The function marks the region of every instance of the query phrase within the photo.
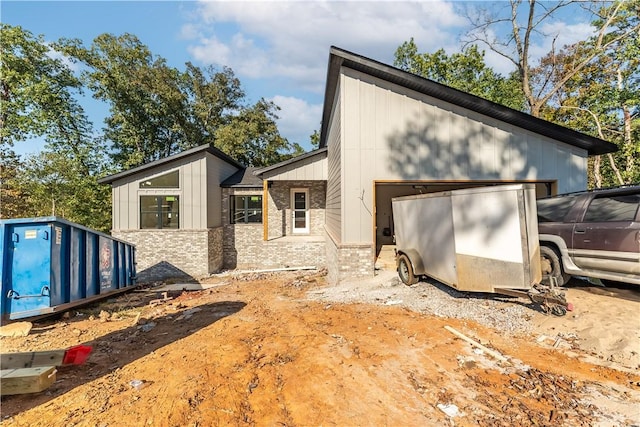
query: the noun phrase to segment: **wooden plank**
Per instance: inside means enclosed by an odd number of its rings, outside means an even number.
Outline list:
[[[2,370],[27,368],[57,366],[62,365],[66,350],[55,350],[53,351],[23,352],[24,353],[4,353],[0,354],[0,367]]]
[[[56,379],[56,373],[57,371],[55,366],[49,366],[45,367],[41,367],[21,369],[4,369],[0,371],[0,396],[41,392],[46,389],[54,383]]]

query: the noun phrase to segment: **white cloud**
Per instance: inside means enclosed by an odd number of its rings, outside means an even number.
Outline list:
[[[244,84],[248,78],[258,85],[260,93],[251,94],[253,98],[269,97],[282,108],[278,122],[281,133],[291,141],[306,144],[312,131],[319,128],[322,105],[314,103],[322,94],[325,84],[329,47],[333,45],[391,65],[395,50],[403,42],[413,37],[421,52],[433,52],[442,48],[449,54],[461,51],[460,35],[470,28],[464,13],[471,11],[475,14],[484,5],[479,2],[458,2],[454,0],[404,1],[200,1],[189,23],[184,26],[181,36],[192,41],[189,51],[196,63],[231,67]],[[569,24],[560,19],[543,23],[539,29],[543,34],[557,34],[556,48],[587,37],[589,24]],[[485,52],[485,62],[496,71],[506,75],[515,68],[512,62],[484,46],[480,46]],[[535,38],[530,52],[534,60],[547,53],[551,46],[551,37]],[[505,9],[505,2],[490,2],[487,6]],[[500,34],[504,35],[505,28],[495,28]],[[566,21],[578,21],[568,14]]]
[[[454,10],[452,4],[446,1],[408,2],[374,1],[369,2],[351,1],[337,2],[333,1],[227,2],[201,2],[199,6],[200,38],[189,50],[197,62],[229,66],[241,76],[269,78],[274,76],[291,79],[293,84],[320,93],[324,85],[329,46],[335,45],[387,63],[392,63],[394,50],[404,41],[414,37],[421,50],[430,51],[441,47],[452,48],[457,45],[457,32],[465,22]],[[232,26],[233,35],[222,40],[222,31],[229,31]],[[184,33],[192,33],[195,23],[190,23]]]
[[[546,23],[539,28],[544,37],[538,39],[536,44],[532,45],[531,52],[531,57],[537,59],[543,57],[551,51],[552,47],[555,47],[556,52],[563,48],[564,46],[573,44],[579,41],[586,40],[594,34],[594,28],[587,22],[574,24],[570,24],[560,21]]]
[[[322,104],[311,104],[302,99],[294,97],[287,97],[278,95],[269,100],[271,100],[282,109],[278,113],[278,127],[282,135],[288,138],[290,142],[296,142],[308,149],[310,148],[310,136],[314,130],[320,130],[320,122],[322,111]]]

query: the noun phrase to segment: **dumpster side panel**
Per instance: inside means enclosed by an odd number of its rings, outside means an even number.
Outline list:
[[[0,223],[0,315],[4,318],[7,313],[7,301],[6,294],[9,289],[10,269],[8,265],[10,258],[9,244],[10,240],[6,240],[9,235],[5,232],[7,227],[4,223]]]
[[[134,284],[135,274],[135,247],[101,233],[56,217],[0,220],[1,266],[0,274],[2,287],[0,295],[2,319],[19,319],[39,316],[81,305],[90,298],[95,299],[102,295],[107,295]]]
[[[116,242],[117,248],[118,248],[117,255],[117,268],[118,284],[118,288],[123,288],[127,286],[126,279],[126,267],[125,244],[121,242]]]
[[[86,232],[83,230],[75,227],[71,227],[70,232],[70,258],[69,262],[70,266],[70,278],[69,282],[70,290],[70,301],[81,299],[87,296],[85,283],[86,271]]]
[[[52,232],[50,252],[51,258],[51,306],[63,304],[70,301],[70,289],[69,285],[70,267],[69,263],[70,247],[70,228],[68,225],[54,222],[51,225]]]
[[[116,255],[115,244],[113,240],[100,236],[99,239],[99,267],[100,289],[100,293],[102,294],[117,290],[117,277],[114,270],[114,263]]]
[[[5,267],[6,269],[2,297],[5,301],[5,312],[11,320],[46,313],[51,304],[51,258],[50,254],[52,227],[47,224],[11,224],[6,227],[7,239],[5,239],[7,253],[3,254],[6,261]],[[36,256],[42,253],[46,254],[43,256]]]
[[[85,273],[86,277],[85,286],[85,292],[87,297],[98,295],[100,292],[99,265],[99,236],[93,233],[88,232],[86,235],[86,262]]]

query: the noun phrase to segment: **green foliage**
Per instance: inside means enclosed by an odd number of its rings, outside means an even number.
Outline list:
[[[299,145],[290,143],[279,134],[275,121],[278,117],[274,114],[277,107],[271,102],[262,99],[252,107],[243,109],[238,115],[232,117],[228,124],[219,127],[215,134],[216,146],[226,153],[233,153],[234,158],[244,165],[258,167],[271,165],[295,155],[302,154],[303,150]]]
[[[77,123],[77,127],[83,127],[87,122],[82,109],[73,96],[81,92],[82,85],[67,65],[60,59],[56,57],[56,46],[48,45],[41,36],[36,37],[20,27],[0,23],[0,146],[12,146],[16,143],[33,137],[44,136],[59,138],[61,133],[78,121],[84,121],[84,124]]]
[[[96,98],[110,104],[110,114],[105,121],[104,138],[112,143],[114,161],[119,168],[129,168],[153,161],[202,144],[213,144],[245,165],[266,165],[297,153],[298,146],[281,137],[275,123],[277,106],[262,100],[254,105],[244,105],[245,93],[230,67],[219,71],[211,67],[199,68],[187,62],[185,72],[168,66],[163,58],[152,55],[149,49],[133,35],[127,34],[118,37],[104,33],[95,39],[90,48],[84,48],[78,41],[65,41],[65,52],[88,67],[82,75]]]
[[[406,71],[454,88],[521,111],[524,107],[524,100],[517,75],[513,74],[506,78],[497,73],[484,63],[484,52],[479,51],[476,46],[469,46],[460,53],[455,53],[449,56],[442,48],[433,53],[419,53],[417,46],[412,38],[398,47],[395,53],[394,65]]]
[[[0,218],[14,218],[27,216],[29,206],[25,196],[24,191],[18,179],[21,175],[21,164],[20,159],[11,148],[6,145],[0,145],[0,157],[2,161],[0,164]]]
[[[559,52],[552,52],[542,59],[539,66],[532,71],[534,76],[552,75],[547,84],[553,86],[557,84],[560,88],[541,111],[542,116],[547,119],[615,143],[620,147],[619,151],[602,159],[595,159],[590,163],[589,186],[608,186],[640,182],[640,31],[640,19],[637,13],[640,8],[640,1],[613,2],[598,12],[599,16],[616,16],[608,24],[609,31],[599,40],[599,34],[571,46],[567,46]],[[594,28],[603,28],[602,19],[595,19]],[[605,45],[607,49],[602,49],[594,56],[594,51],[600,45]],[[611,8],[619,8],[615,14]],[[583,60],[592,56],[590,61]],[[576,66],[582,67],[576,72]]]
[[[310,136],[310,142],[313,149],[318,149],[320,144],[320,133],[318,130],[314,130],[313,134],[311,135]]]
[[[97,177],[105,171],[106,159],[102,146],[93,140],[92,126],[75,96],[81,92],[82,84],[67,64],[60,57],[61,44],[46,44],[42,36],[34,37],[31,33],[20,28],[2,24],[1,88],[2,106],[0,117],[0,149],[2,156],[1,188],[0,217],[27,217],[49,215],[56,215],[102,230],[108,230],[110,226],[110,196],[108,188],[97,185]],[[15,154],[11,148],[15,143],[32,137],[44,137],[47,142],[47,150],[23,160]]]
[[[87,165],[104,164],[104,153],[88,148],[78,155],[72,150],[49,147],[40,153],[28,156],[23,163],[18,181],[23,192],[22,196],[26,202],[26,208],[22,216],[26,217],[55,215],[107,233],[111,225],[111,205],[110,188],[97,183],[98,175],[92,173]],[[105,174],[105,170],[101,170],[97,173]]]

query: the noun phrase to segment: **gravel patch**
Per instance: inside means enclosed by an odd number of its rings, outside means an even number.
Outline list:
[[[534,312],[539,309],[527,299],[484,293],[459,292],[452,288],[433,280],[423,280],[412,286],[406,286],[399,279],[396,272],[388,271],[380,271],[372,278],[352,280],[310,292],[308,298],[326,302],[352,303],[356,302],[399,306],[418,312],[437,316],[471,320],[511,336],[528,334],[534,329],[530,321]]]

